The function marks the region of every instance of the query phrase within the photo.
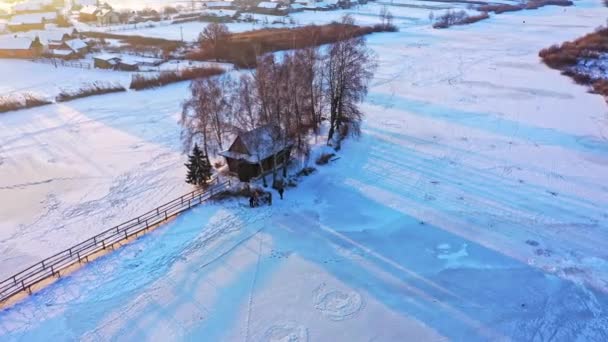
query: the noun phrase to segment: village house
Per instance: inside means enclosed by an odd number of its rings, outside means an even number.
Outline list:
[[[37,57],[41,55],[44,50],[44,48],[39,39],[32,40],[28,38],[22,37],[7,37],[5,38],[0,38],[0,58],[19,58],[28,59]]]
[[[116,69],[120,61],[120,58],[116,56],[112,55],[98,55],[93,57],[94,62],[94,66],[95,68],[104,69]]]
[[[136,58],[130,58],[130,56],[121,57],[116,55],[108,54],[101,54],[93,57],[94,63],[94,68],[115,70],[124,71],[138,71],[140,67],[139,66],[149,62],[143,62]]]
[[[47,57],[66,59],[75,59],[84,57],[89,51],[89,46],[84,40],[80,39],[69,39],[69,35],[67,39],[63,39],[59,41],[50,41],[48,45],[48,52],[46,53]]]
[[[272,125],[265,125],[250,131],[239,133],[228,150],[218,153],[225,158],[230,172],[237,175],[241,181],[248,181],[272,170],[276,158],[276,168],[289,161],[292,145],[290,142],[286,142],[281,139],[280,129]]]
[[[235,7],[232,1],[211,1],[210,2],[206,2],[202,3],[204,8],[217,10],[222,9],[234,9]]]
[[[66,60],[70,60],[79,58],[79,57],[73,50],[65,49],[48,49],[44,56],[50,58],[56,58]]]
[[[79,12],[79,20],[82,22],[92,22],[97,21],[97,14],[101,11],[97,6],[93,5],[88,5],[83,7],[82,7]]]
[[[116,12],[113,10],[109,8],[104,8],[98,12],[96,16],[97,18],[97,22],[99,26],[106,26],[110,25],[117,24],[120,22],[120,15]]]

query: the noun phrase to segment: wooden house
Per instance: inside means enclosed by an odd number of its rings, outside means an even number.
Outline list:
[[[34,58],[39,56],[43,51],[43,46],[38,38],[33,40],[26,38],[11,37],[7,38],[0,39],[0,58]]]
[[[238,134],[229,149],[219,153],[225,158],[229,168],[230,172],[237,175],[241,181],[248,181],[272,170],[276,158],[276,166],[278,167],[289,161],[292,145],[291,143],[281,139],[280,129],[272,125],[265,125],[252,130]]]
[[[97,22],[99,26],[106,26],[110,25],[117,24],[120,22],[120,17],[118,13],[113,10],[109,8],[105,8],[97,12],[96,16]]]
[[[100,11],[101,11],[97,6],[93,5],[89,5],[81,8],[79,12],[79,20],[82,22],[90,22],[97,21],[97,16]]]
[[[121,59],[119,57],[111,55],[99,55],[93,57],[94,62],[94,66],[95,68],[104,69],[116,69]]]

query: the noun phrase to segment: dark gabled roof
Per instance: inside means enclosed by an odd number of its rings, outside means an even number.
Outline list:
[[[273,125],[264,125],[253,130],[244,132],[238,134],[237,139],[241,141],[248,153],[246,154],[237,151],[233,151],[234,141],[229,150],[219,154],[229,158],[246,160],[250,162],[258,162],[258,160],[263,160],[291,146],[291,143],[283,141],[281,138],[280,128]]]

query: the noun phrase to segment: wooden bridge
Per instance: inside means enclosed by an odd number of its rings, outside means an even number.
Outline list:
[[[18,297],[29,294],[51,283],[63,274],[67,274],[74,270],[76,266],[84,262],[88,262],[103,254],[107,248],[114,248],[146,231],[163,223],[169,219],[201,203],[211,199],[216,195],[226,191],[230,185],[230,181],[218,182],[206,189],[199,189],[164,204],[142,215],[104,231],[82,242],[43,260],[0,282],[0,308],[9,304]]]

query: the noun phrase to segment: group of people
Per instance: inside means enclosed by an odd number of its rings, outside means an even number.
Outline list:
[[[272,205],[272,193],[270,192],[261,192],[261,193],[256,190],[254,191],[253,191],[249,199],[249,203],[251,208],[253,208],[259,206],[259,205],[264,203],[268,203],[268,205]],[[281,199],[283,199],[284,189],[281,185],[277,190],[279,194]]]

